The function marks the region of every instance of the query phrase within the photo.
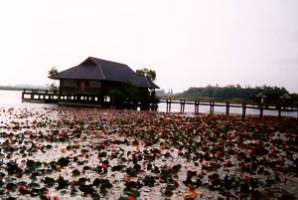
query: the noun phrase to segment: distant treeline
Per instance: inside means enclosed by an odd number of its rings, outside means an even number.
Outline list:
[[[27,85],[16,85],[12,86],[8,85],[3,85],[1,86],[0,84],[0,90],[6,90],[17,91],[21,91],[25,89],[39,89],[43,90],[45,89],[49,89],[49,87],[47,86],[43,86]]]
[[[0,86],[0,90],[12,90],[15,91],[22,90],[25,89],[20,87],[6,86]]]
[[[269,95],[273,97],[278,97],[283,95],[286,93],[290,93],[283,87],[272,86],[250,87],[242,87],[239,85],[232,85],[223,87],[215,86],[210,86],[210,85],[206,87],[192,87],[185,91],[181,93],[174,95],[176,96],[194,99],[197,98],[210,99],[219,100],[250,101],[258,94],[262,92],[264,94]],[[297,102],[298,95],[296,94],[290,94],[292,98]]]

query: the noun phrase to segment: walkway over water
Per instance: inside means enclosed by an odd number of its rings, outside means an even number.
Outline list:
[[[227,115],[234,114],[240,114],[244,119],[248,115],[259,115],[261,118],[265,115],[269,116],[288,117],[294,117],[298,119],[298,106],[294,105],[286,107],[279,105],[270,106],[266,107],[263,105],[249,105],[244,103],[242,104],[232,104],[229,102],[223,103],[212,101],[198,101],[176,100],[160,98],[158,103],[151,103],[149,109],[154,111],[169,112],[192,113],[196,114],[201,113],[222,113]],[[94,95],[77,95],[61,94],[56,92],[44,90],[24,90],[22,93],[22,101],[25,102],[48,103],[55,103],[65,105],[87,106],[108,108],[112,106],[110,97],[106,96],[103,100],[98,96]],[[131,106],[137,108],[141,107],[139,102],[138,105],[133,105]],[[133,102],[125,102],[129,104],[133,104]]]

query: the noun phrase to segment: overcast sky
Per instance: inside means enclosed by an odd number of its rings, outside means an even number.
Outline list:
[[[48,70],[54,65],[60,71],[76,65],[89,56],[97,57],[127,64],[133,69],[147,67],[157,71],[157,84],[162,88],[167,90],[171,88],[176,92],[184,90],[191,86],[222,85],[237,84],[254,86],[259,85],[271,85],[284,86],[291,92],[298,92],[298,0],[207,0],[203,1],[199,0],[108,0],[104,1],[98,0],[28,0],[24,1],[0,0],[0,84],[43,84],[52,82],[47,77]]]

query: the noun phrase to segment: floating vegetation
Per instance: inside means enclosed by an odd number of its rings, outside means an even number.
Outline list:
[[[96,109],[62,108],[10,109],[0,109],[1,116],[0,127],[0,195],[1,199],[42,199],[46,200],[73,199],[117,199],[121,200],[150,199],[239,199],[243,198],[252,199],[294,199],[296,194],[298,182],[297,178],[298,156],[298,125],[296,119],[286,119],[268,118],[258,119],[250,117],[244,120],[233,116],[209,116],[205,115],[191,116],[151,112],[123,111],[104,111]]]

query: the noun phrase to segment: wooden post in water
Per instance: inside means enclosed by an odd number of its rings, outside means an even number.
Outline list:
[[[171,112],[171,99],[166,99],[167,109],[166,113],[167,112]]]
[[[263,104],[261,102],[260,107],[260,117],[263,117]]]
[[[242,106],[242,120],[245,118],[246,114],[246,103],[243,103]]]
[[[31,91],[31,100],[34,100],[34,94],[32,90]]]
[[[210,114],[214,114],[214,108],[215,102],[214,101],[210,101]]]
[[[197,111],[197,101],[195,99],[194,104],[194,112],[196,115]]]
[[[24,98],[25,88],[22,93],[22,100],[24,100]]]
[[[195,114],[199,114],[199,107],[200,101],[195,101],[194,105],[195,107]]]
[[[155,111],[158,111],[158,106],[159,108],[158,102],[155,102]]]
[[[279,101],[278,106],[278,116],[280,119],[281,115],[281,103]]]
[[[168,99],[166,99],[166,112],[168,112],[169,102],[168,104]]]
[[[229,116],[230,112],[230,102],[226,102],[226,115]]]
[[[183,100],[181,98],[180,103],[180,113],[184,112],[183,111]]]

